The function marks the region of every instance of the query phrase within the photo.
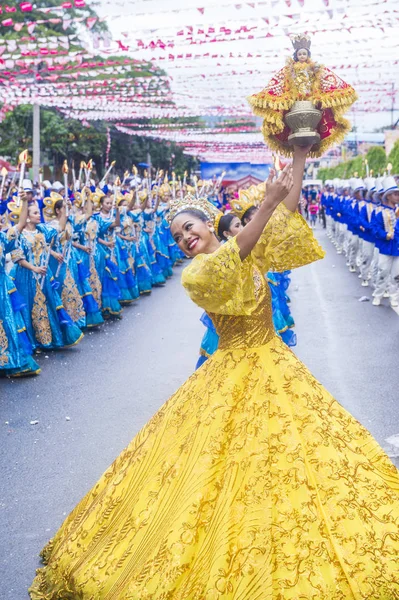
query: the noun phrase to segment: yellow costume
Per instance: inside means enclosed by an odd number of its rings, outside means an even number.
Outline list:
[[[212,254],[196,256],[183,273],[183,284],[193,300],[209,313],[221,338],[218,350],[158,411],[69,516],[42,554],[47,566],[39,570],[30,592],[33,600],[377,600],[399,598],[399,474],[369,433],[331,397],[273,331],[269,291],[262,273],[269,271],[284,271],[319,259],[324,255],[301,216],[279,206],[250,256],[241,263],[237,243],[234,237]]]

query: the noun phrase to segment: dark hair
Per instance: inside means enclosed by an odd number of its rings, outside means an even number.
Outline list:
[[[298,58],[297,55],[298,51],[304,49],[306,50],[308,54],[308,58],[312,57],[311,56],[311,53],[309,49],[305,48],[300,48],[296,50],[295,51],[293,56],[293,60],[296,62],[298,62]]]
[[[194,208],[187,208],[177,213],[173,218],[171,222],[173,222],[174,218],[182,214],[187,214],[200,220],[205,223],[209,222],[211,218],[206,215],[206,214],[199,210]]]
[[[222,216],[219,222],[217,233],[219,238],[224,241],[227,241],[227,239],[224,235],[224,231],[228,231],[230,228],[232,222],[236,215],[235,215],[231,213]]]
[[[246,220],[250,219],[253,213],[257,211],[258,207],[254,206],[251,206],[243,215],[241,219],[241,222],[244,227],[246,223]]]
[[[63,206],[63,200],[58,200],[54,205],[54,214],[57,214],[57,210],[61,210]]]

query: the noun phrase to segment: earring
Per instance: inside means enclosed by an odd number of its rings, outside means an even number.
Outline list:
[[[29,223],[30,223],[30,218],[27,218],[26,222]]]

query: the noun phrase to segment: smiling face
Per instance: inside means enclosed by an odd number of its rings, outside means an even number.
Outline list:
[[[220,245],[215,236],[212,223],[203,216],[203,219],[198,213],[198,217],[194,212],[182,212],[174,218],[170,227],[173,238],[180,248],[187,256],[191,258],[199,254],[212,252]]]
[[[304,48],[302,48],[298,50],[296,54],[297,60],[298,62],[303,63],[307,61],[308,59],[308,51]]]

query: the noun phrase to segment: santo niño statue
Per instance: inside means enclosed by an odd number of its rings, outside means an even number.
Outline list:
[[[287,59],[286,66],[277,72],[262,91],[248,98],[254,113],[264,118],[262,130],[265,140],[270,148],[286,156],[292,156],[292,144],[306,145],[314,142],[310,156],[320,156],[335,143],[341,141],[352,125],[342,116],[357,99],[355,90],[329,69],[311,60],[310,46],[311,42],[307,35],[297,35],[291,39],[295,50],[293,57]],[[292,129],[301,129],[308,122],[308,134],[294,136]]]

